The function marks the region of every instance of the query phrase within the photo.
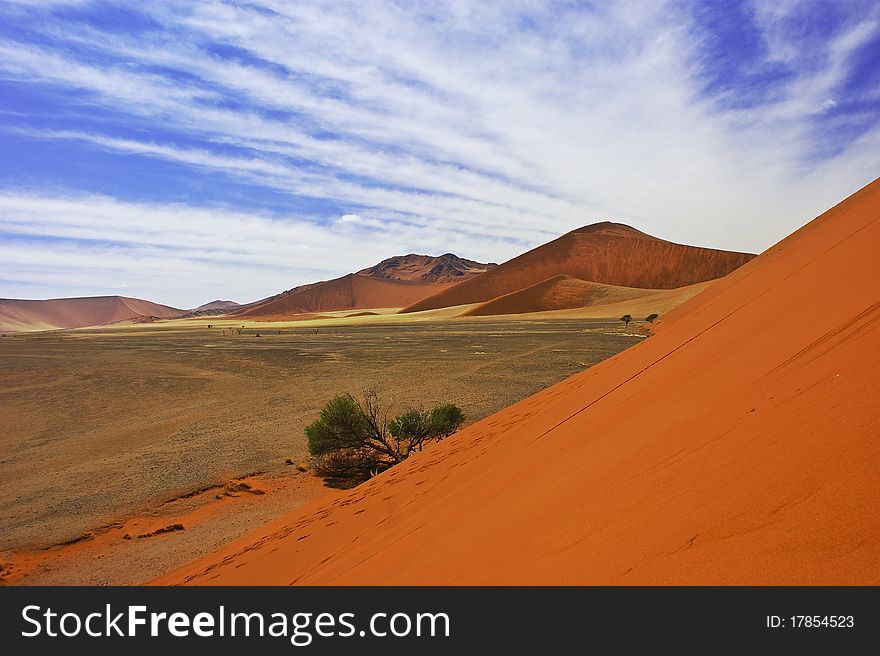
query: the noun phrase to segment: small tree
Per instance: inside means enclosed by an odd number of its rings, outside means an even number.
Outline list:
[[[656,313],[652,313],[645,318],[645,322],[652,323],[660,316]]]
[[[421,451],[425,442],[431,439],[434,434],[430,413],[414,409],[410,409],[402,414],[395,417],[388,425],[388,431],[397,443],[407,445],[412,450]]]
[[[433,432],[437,439],[443,439],[449,436],[458,430],[464,422],[465,418],[461,409],[457,406],[453,404],[444,404],[433,409],[431,413],[431,422]]]
[[[619,319],[626,324],[624,325],[628,327],[628,325],[632,320],[632,316],[629,314],[625,314]]]
[[[439,405],[429,412],[410,408],[390,421],[382,410],[376,391],[367,390],[360,401],[350,394],[341,394],[330,400],[323,408],[317,420],[305,428],[309,451],[313,458],[316,472],[325,476],[351,483],[360,482],[403,461],[414,451],[421,451],[426,444],[444,439],[459,429],[465,419],[462,410],[453,404]]]

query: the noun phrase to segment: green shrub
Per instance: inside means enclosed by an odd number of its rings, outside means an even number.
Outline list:
[[[430,417],[433,433],[440,439],[447,437],[457,431],[464,422],[465,418],[461,409],[457,406],[453,404],[446,404],[435,407],[432,411]]]
[[[312,457],[316,472],[341,484],[355,484],[391,467],[406,459],[413,452],[422,450],[426,444],[444,439],[459,429],[465,420],[461,409],[453,404],[443,404],[428,412],[416,409],[409,409],[388,421],[376,393],[368,389],[360,400],[349,394],[337,395],[324,406],[317,420],[305,428],[309,451]]]

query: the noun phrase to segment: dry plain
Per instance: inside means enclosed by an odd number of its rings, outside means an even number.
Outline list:
[[[450,401],[461,405],[470,424],[625,349],[641,339],[617,321],[573,319],[370,323],[369,318],[346,326],[335,322],[233,325],[229,322],[175,322],[29,334],[8,334],[0,340],[0,549],[0,561],[17,564],[8,580],[29,583],[138,583],[156,576],[328,490],[315,477],[284,463],[308,460],[303,429],[333,394],[375,388],[392,410]],[[223,486],[243,476],[266,495],[237,494],[209,513],[199,501],[213,501]],[[122,536],[180,521],[185,516],[188,529],[140,541]],[[57,545],[81,539],[62,553]],[[71,567],[70,552],[80,555]]]

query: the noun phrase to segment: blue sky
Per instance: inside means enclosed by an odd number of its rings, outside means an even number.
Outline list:
[[[454,252],[472,259],[502,261],[571,229],[601,220],[619,220],[671,241],[759,252],[880,174],[880,6],[874,1],[690,2],[356,2],[27,2],[0,2],[0,297],[35,298],[122,293],[187,308],[218,297],[247,302],[305,282],[333,277],[397,254]]]

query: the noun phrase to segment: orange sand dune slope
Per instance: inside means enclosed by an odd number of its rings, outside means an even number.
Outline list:
[[[554,276],[565,275],[602,284],[649,289],[672,289],[722,277],[754,257],[749,254],[686,246],[658,239],[622,224],[603,222],[580,228],[437,294],[412,304],[403,311],[409,312],[483,302],[535,285]]]
[[[504,295],[477,306],[465,312],[465,316],[485,316],[536,312],[587,307],[634,299],[658,293],[658,290],[641,289],[599,284],[564,275],[558,275],[521,290]]]
[[[398,308],[435,293],[449,285],[438,283],[420,283],[392,280],[378,279],[358,274],[349,274],[340,278],[304,286],[283,293],[259,303],[248,306],[234,316],[261,318],[280,318],[290,315],[338,310],[377,308]]]
[[[666,316],[658,333],[617,356],[482,421],[360,487],[299,510],[162,581],[228,584],[880,584],[880,447],[880,427],[880,179]]]
[[[103,296],[40,300],[0,299],[0,329],[18,331],[77,328],[98,325],[145,316],[151,316],[165,319],[181,316],[185,311],[139,299],[117,296]]]

